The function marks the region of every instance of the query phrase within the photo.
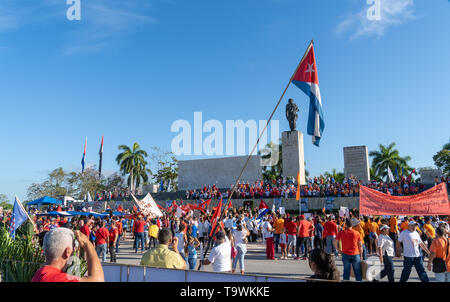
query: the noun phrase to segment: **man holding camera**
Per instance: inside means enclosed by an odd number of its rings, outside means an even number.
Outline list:
[[[73,231],[66,228],[57,228],[51,230],[45,235],[43,243],[43,248],[46,261],[45,265],[39,269],[33,277],[32,282],[104,282],[104,276],[101,264],[94,247],[87,236],[78,231]],[[84,277],[79,277],[67,274],[65,271],[76,248],[75,239],[76,238],[80,246],[85,252],[88,268],[88,275]]]

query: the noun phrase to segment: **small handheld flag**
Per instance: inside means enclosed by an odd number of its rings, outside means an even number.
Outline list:
[[[25,209],[24,209],[17,196],[15,196],[15,200],[11,218],[9,232],[12,239],[15,240],[15,233],[18,228],[28,219],[30,219]],[[36,231],[36,226],[34,226],[34,227]]]
[[[324,128],[324,118],[322,108],[322,104],[319,86],[317,68],[313,45],[312,40],[291,81],[307,95],[310,97],[310,103],[308,120],[307,133],[312,136],[312,141],[314,145],[319,146],[320,141]]]
[[[258,216],[257,220],[263,219],[262,218],[265,214],[269,212],[269,208],[266,203],[262,200],[261,200],[259,205]]]

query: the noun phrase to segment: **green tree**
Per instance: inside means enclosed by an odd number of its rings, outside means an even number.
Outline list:
[[[139,144],[135,142],[132,148],[125,145],[118,146],[118,149],[124,151],[116,156],[116,161],[119,166],[122,173],[124,175],[128,174],[129,176],[127,180],[130,190],[134,193],[136,187],[140,185],[142,179],[144,183],[148,181],[148,173],[152,174],[150,170],[146,168],[148,162],[144,159],[148,156],[147,152],[141,149],[140,148]]]
[[[450,176],[450,143],[448,143],[443,146],[443,149],[436,153],[433,157],[435,164],[438,168],[442,169],[444,175],[446,176]]]
[[[150,156],[151,160],[150,161],[152,165],[152,170],[157,171],[153,175],[153,180],[157,183],[162,182],[168,184],[170,180],[172,190],[178,190],[178,185],[177,181],[178,177],[178,161],[172,152],[163,151],[160,147],[151,147],[152,151]]]
[[[413,169],[406,163],[411,160],[411,156],[402,157],[399,155],[399,151],[394,148],[396,144],[395,141],[389,145],[385,146],[381,144],[379,146],[379,151],[372,151],[368,154],[373,157],[372,162],[372,166],[373,174],[378,177],[385,178],[387,177],[387,171],[388,165],[393,173],[396,167],[400,172],[403,168],[406,175]]]
[[[330,177],[334,178],[335,181],[340,183],[344,180],[345,176],[343,172],[336,172],[338,171],[334,168],[333,167],[332,172],[326,172],[324,173],[325,177]]]
[[[13,205],[10,203],[8,198],[7,195],[3,194],[0,194],[0,207],[4,208],[2,209],[4,210],[8,210],[13,208]]]
[[[258,151],[258,155],[260,155],[263,163],[262,170],[263,180],[268,181],[274,180],[282,176],[282,144],[276,144],[270,141],[263,150]],[[277,159],[279,160],[276,162],[272,162]]]

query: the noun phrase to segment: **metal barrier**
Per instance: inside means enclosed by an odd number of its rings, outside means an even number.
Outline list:
[[[220,273],[199,271],[187,270],[167,269],[141,266],[116,264],[110,264],[104,263],[103,267],[105,282],[306,282],[306,279],[295,279],[266,276],[233,274],[229,273]]]

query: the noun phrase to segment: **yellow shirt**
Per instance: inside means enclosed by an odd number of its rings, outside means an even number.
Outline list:
[[[167,245],[160,244],[156,247],[151,249],[145,253],[142,257],[140,264],[141,265],[153,267],[164,268],[182,269],[185,267],[185,263],[181,256],[173,251],[169,250]]]
[[[431,224],[427,223],[425,225],[424,223],[423,229],[427,231],[428,231],[428,233],[433,237],[431,238],[435,238],[435,230],[433,226]]]
[[[157,238],[158,234],[159,228],[156,224],[154,224],[150,226],[149,231],[149,236],[156,238]]]
[[[280,218],[276,220],[275,221],[273,225],[273,226],[275,230],[275,234],[281,234],[282,232],[283,227],[284,229],[284,219]]]
[[[354,226],[356,227],[353,227],[351,228],[360,234],[361,242],[364,242],[364,235],[365,237],[364,231],[362,227]]]
[[[398,232],[398,222],[396,217],[394,216],[392,216],[389,221],[390,227],[390,231],[391,233],[395,233]]]

